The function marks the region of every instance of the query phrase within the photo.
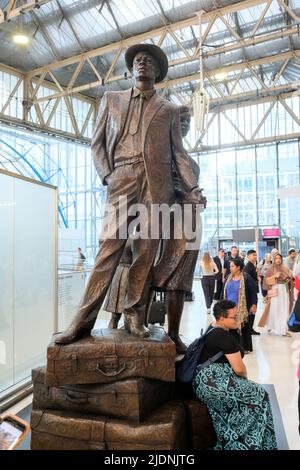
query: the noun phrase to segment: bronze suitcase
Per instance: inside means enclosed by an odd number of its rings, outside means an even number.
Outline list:
[[[207,406],[196,397],[192,385],[193,384],[176,382],[174,385],[174,398],[183,402],[186,412],[187,440],[188,449],[197,450],[201,450],[213,448],[217,444],[217,439],[213,424]]]
[[[150,326],[151,334],[150,338],[142,339],[128,333],[123,329],[109,330],[111,329],[94,330],[91,336],[86,337],[74,343],[66,345],[57,345],[54,341],[48,346],[47,357],[46,384],[51,385],[109,383],[133,377],[140,377],[161,380],[169,382],[175,381],[175,360],[176,354],[175,345],[162,328]]]
[[[171,399],[172,387],[172,383],[148,379],[138,378],[127,379],[108,384],[72,385],[58,387],[45,385],[45,366],[32,370],[32,378],[34,387],[33,392],[33,409],[42,409],[71,410],[89,414],[99,414],[140,422],[155,408],[161,404]]]
[[[189,449],[198,450],[211,449],[216,445],[217,441],[216,435],[212,421],[207,406],[197,399],[195,398],[191,398],[183,401],[186,411],[186,418],[188,447]]]
[[[100,419],[93,415],[86,415],[73,412],[48,410],[44,411],[40,410],[32,410],[31,417],[31,450],[105,450],[105,446],[104,435],[106,422],[104,417]]]
[[[33,410],[31,417],[31,450],[37,450],[156,450],[180,450],[186,447],[185,438],[186,434],[185,423],[185,410],[183,404],[174,400],[161,406],[155,411],[141,424],[92,415],[86,415],[69,411]]]

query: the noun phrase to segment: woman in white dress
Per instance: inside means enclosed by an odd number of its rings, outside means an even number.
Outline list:
[[[290,336],[287,323],[291,311],[293,306],[293,282],[292,275],[289,269],[283,265],[283,259],[281,255],[277,254],[274,259],[274,262],[271,268],[266,272],[265,281],[268,288],[268,295],[270,302],[270,308],[267,322],[268,330],[270,330],[277,335]]]

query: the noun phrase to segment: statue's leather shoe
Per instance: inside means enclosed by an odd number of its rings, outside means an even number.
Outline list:
[[[175,344],[176,348],[176,349],[177,354],[181,354],[179,355],[185,354],[186,350],[187,350],[187,346],[183,343],[179,336],[178,335],[173,337],[171,335],[170,337]]]
[[[111,329],[117,329],[118,327],[118,323],[120,319],[121,315],[122,314],[119,314],[113,313],[110,322],[109,320],[108,328]]]
[[[57,335],[55,339],[55,343],[60,344],[69,344],[77,341],[83,337],[91,335],[90,334],[90,330],[85,329],[81,328],[76,328],[75,326],[71,325],[70,325],[66,331],[62,333]]]
[[[140,323],[139,319],[135,316],[129,315],[125,315],[124,325],[126,330],[130,333],[136,336],[138,336],[142,338],[146,338],[150,336],[150,332],[148,328],[147,328],[142,324]]]

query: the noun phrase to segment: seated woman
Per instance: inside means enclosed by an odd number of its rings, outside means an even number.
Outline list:
[[[273,450],[277,448],[272,414],[268,395],[263,386],[247,379],[247,371],[242,359],[243,355],[243,350],[229,330],[238,328],[238,317],[235,303],[228,300],[221,300],[214,305],[213,312],[215,320],[209,327],[214,329],[207,336],[200,360],[200,365],[222,350],[224,355],[215,362],[197,371],[193,383],[193,388],[199,400],[206,404],[209,410],[217,436],[216,450]]]

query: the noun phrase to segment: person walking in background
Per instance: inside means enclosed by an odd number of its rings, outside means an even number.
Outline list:
[[[86,258],[82,252],[80,247],[78,247],[77,250],[77,262],[75,270],[78,271],[83,271],[84,269],[84,265]]]
[[[238,328],[238,315],[235,303],[227,300],[221,300],[214,305],[213,312],[215,320],[209,327],[210,331],[205,340],[205,344],[200,357],[199,364],[202,364],[220,352],[224,352],[222,356],[216,361],[202,368],[198,366],[193,383],[193,389],[199,399],[207,405],[216,432],[217,442],[214,450],[276,450],[277,446],[273,420],[269,397],[263,386],[252,381],[248,380],[246,367],[243,361],[243,350],[230,332]]]
[[[260,279],[261,292],[264,299],[267,295],[267,291],[265,288],[264,280],[265,276],[266,273],[271,266],[272,264],[272,258],[271,253],[266,253],[264,259],[259,262],[257,267],[258,273],[258,275]]]
[[[244,266],[244,260],[239,255],[239,250],[237,246],[235,245],[234,244],[231,248],[230,255],[228,257],[228,261],[230,264],[230,261],[237,259],[239,259],[242,263],[242,270]]]
[[[230,271],[229,263],[225,258],[225,252],[223,248],[220,248],[218,252],[218,256],[215,256],[213,259],[218,269],[218,273],[215,275],[216,285],[216,291],[214,297],[215,300],[220,300],[225,278],[226,276]]]
[[[283,265],[283,259],[279,252],[276,256],[273,264],[266,273],[265,278],[266,285],[268,286],[268,297],[270,304],[267,320],[268,330],[272,331],[276,334],[284,336],[291,336],[288,330],[287,322],[293,306],[293,284],[292,275],[289,269]]]
[[[244,272],[248,274],[251,276],[255,284],[257,295],[259,292],[259,282],[256,263],[257,265],[257,254],[255,250],[254,249],[250,249],[247,253],[247,257],[248,261],[246,265],[245,264]],[[249,317],[248,320],[250,325],[249,326],[251,330],[251,334],[254,335],[260,335],[260,333],[255,331],[253,328],[254,321],[255,317],[255,313],[249,313]]]
[[[297,255],[293,270],[294,284],[294,296],[295,300],[297,300],[300,292],[300,250]]]
[[[239,251],[237,246],[235,245],[234,244],[231,248],[229,258],[228,256],[228,261],[232,261],[230,260],[235,259],[239,258]]]
[[[294,266],[296,262],[296,252],[294,248],[291,248],[288,253],[288,255],[284,260],[284,266],[285,266],[293,273]]]
[[[293,270],[293,274],[295,278],[295,276],[300,276],[300,251],[298,251],[298,254],[297,254]]]
[[[210,314],[211,312],[211,306],[213,302],[214,293],[215,287],[215,276],[219,271],[214,261],[208,252],[204,252],[203,256],[200,263],[200,271],[202,275],[201,281],[205,299],[207,309],[207,313]]]
[[[237,331],[237,338],[244,349],[245,353],[252,352],[253,350],[251,334],[251,322],[249,322],[249,314],[255,314],[256,312],[258,299],[257,298],[257,291],[255,283],[250,275],[242,272],[243,268],[243,262],[239,259],[235,259],[230,262],[230,269],[231,273],[226,280],[224,287],[224,298],[233,301],[237,306],[238,318],[240,325],[240,331]]]
[[[246,252],[244,250],[240,249],[239,252],[239,257],[244,263],[245,264],[247,262],[246,257]]]

